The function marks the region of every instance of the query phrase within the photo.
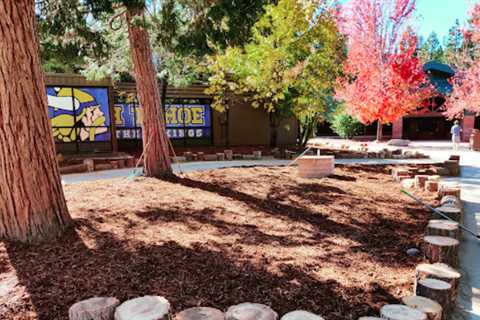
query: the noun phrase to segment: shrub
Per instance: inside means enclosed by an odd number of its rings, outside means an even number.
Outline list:
[[[343,138],[349,139],[359,133],[363,126],[357,119],[345,113],[335,114],[331,123],[331,127],[334,132]]]

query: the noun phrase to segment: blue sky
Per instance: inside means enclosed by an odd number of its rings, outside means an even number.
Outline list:
[[[419,35],[426,38],[432,31],[436,32],[442,44],[444,37],[448,35],[448,31],[454,24],[456,19],[459,19],[462,26],[465,23],[472,0],[417,0],[417,13],[419,17],[417,24]],[[344,3],[350,0],[340,0]],[[393,1],[391,0],[383,0],[386,1]]]
[[[417,11],[420,18],[418,25],[420,35],[427,37],[433,30],[439,35],[439,39],[443,42],[443,38],[447,35],[450,28],[455,22],[456,19],[459,19],[462,25],[466,21],[468,13],[470,7],[469,0],[417,0]]]

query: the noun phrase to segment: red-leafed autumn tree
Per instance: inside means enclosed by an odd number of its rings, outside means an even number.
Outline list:
[[[67,209],[55,156],[53,136],[47,113],[47,99],[43,74],[40,64],[38,41],[35,30],[35,9],[33,0],[1,0],[0,5],[0,238],[23,241],[31,241],[53,237],[59,235],[71,220]]]
[[[430,92],[426,76],[423,71],[421,63],[416,55],[417,36],[407,27],[415,9],[416,0],[352,0],[345,6],[341,20],[342,29],[348,37],[348,57],[344,66],[347,77],[342,79],[337,90],[337,97],[345,102],[348,112],[366,124],[378,121],[377,140],[382,140],[382,124],[390,123],[410,112],[416,110],[429,96]]]
[[[480,115],[480,90],[477,90],[480,86],[480,4],[476,4],[473,8],[470,14],[471,16],[469,28],[464,31],[462,42],[456,52],[456,74],[453,80],[453,93],[447,98],[446,105],[446,116],[450,118],[461,118],[466,110]]]

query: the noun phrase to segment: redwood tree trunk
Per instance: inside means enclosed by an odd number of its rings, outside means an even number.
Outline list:
[[[129,40],[130,44],[136,82],[137,93],[140,104],[143,110],[143,137],[144,159],[144,167],[145,175],[151,177],[161,177],[171,174],[171,163],[169,155],[169,141],[166,133],[160,94],[155,71],[152,59],[152,52],[150,44],[149,35],[146,29],[137,23],[144,20],[144,8],[129,7],[127,12]],[[132,21],[133,18],[140,21]]]
[[[40,65],[38,41],[36,37],[34,0],[1,0],[0,5],[0,177],[0,238],[29,242],[58,236],[71,221],[67,208],[62,188],[55,152],[51,126],[48,118],[46,89]]]

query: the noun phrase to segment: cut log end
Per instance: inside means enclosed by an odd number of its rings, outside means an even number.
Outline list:
[[[391,320],[427,320],[426,314],[418,310],[403,305],[399,305],[393,304],[395,305],[386,305],[381,308],[380,312],[381,318]]]
[[[116,309],[115,314],[115,320],[164,320],[168,319],[169,312],[170,308],[170,304],[164,297],[156,296],[145,296],[129,300],[123,303]]]
[[[187,309],[179,313],[175,316],[175,320],[224,320],[225,316],[223,312],[219,310],[214,308],[204,307],[197,307],[193,308]]]
[[[443,308],[444,312],[444,316],[447,316],[450,312],[453,306],[452,302],[454,301],[452,286],[450,283],[437,279],[425,278],[417,281],[416,288],[416,295],[424,297],[433,300],[440,304]]]
[[[405,305],[411,308],[416,309],[426,314],[429,320],[442,320],[442,312],[443,310],[441,306],[438,302],[432,300],[421,296],[417,296],[413,295],[414,296],[408,296],[403,298],[402,301]]]
[[[258,320],[277,320],[278,316],[276,312],[266,305],[254,303],[243,303],[229,307],[225,315],[225,320],[249,320],[253,319]]]
[[[459,229],[459,225],[457,222],[446,220],[430,220],[427,226],[426,233],[430,236],[439,236],[450,237],[455,239],[459,239],[460,233]]]
[[[425,278],[429,277],[432,278],[436,278],[440,280],[447,279],[453,279],[458,280],[462,275],[455,269],[448,265],[443,263],[439,263],[429,264],[424,263],[418,265],[416,269],[418,275],[423,277],[420,278]]]
[[[424,247],[425,255],[430,262],[434,263],[438,262],[447,264],[455,267],[458,263],[458,253],[459,241],[453,238],[441,236],[427,236],[424,238],[425,242]]]
[[[323,318],[319,316],[309,312],[301,310],[297,310],[297,311],[290,312],[284,315],[281,319],[282,320],[324,320]]]
[[[69,320],[109,320],[113,319],[115,309],[120,303],[118,299],[111,297],[95,297],[89,299],[78,302],[71,306],[69,310]]]

